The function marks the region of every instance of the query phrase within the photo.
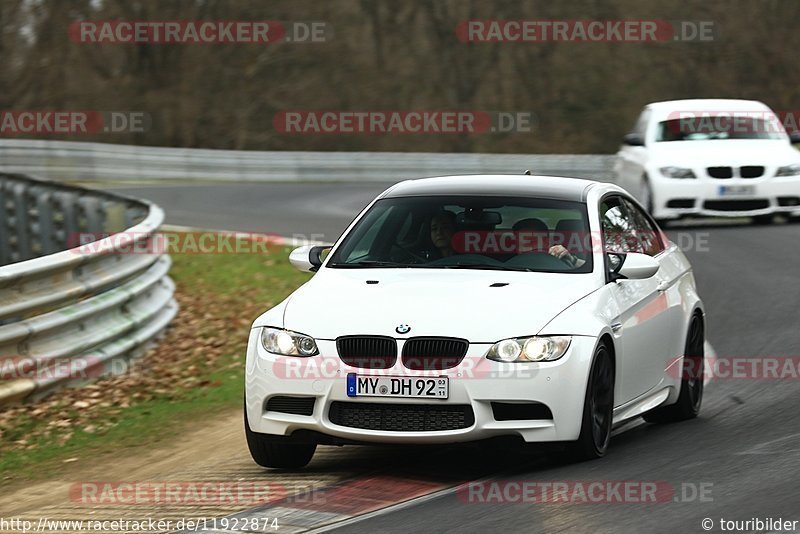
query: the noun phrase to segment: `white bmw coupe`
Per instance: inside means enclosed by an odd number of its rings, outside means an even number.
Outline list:
[[[690,216],[742,217],[750,215],[758,224],[772,223],[775,213],[792,217],[800,215],[800,153],[791,144],[800,142],[800,132],[787,133],[783,123],[797,121],[794,114],[786,115],[783,120],[766,105],[757,101],[725,99],[698,99],[651,103],[643,109],[631,132],[625,136],[615,162],[616,183],[635,193],[654,218],[665,221]]]
[[[538,176],[478,175],[421,179],[397,183],[378,196],[354,220],[334,245],[300,247],[289,258],[297,268],[317,273],[281,303],[254,320],[246,357],[245,426],[248,446],[254,461],[265,467],[302,467],[310,461],[318,444],[379,443],[449,443],[512,435],[527,442],[562,442],[576,458],[589,459],[605,455],[613,426],[640,415],[655,423],[696,417],[703,394],[704,310],[689,262],[679,248],[670,242],[636,200],[618,186],[579,179]]]

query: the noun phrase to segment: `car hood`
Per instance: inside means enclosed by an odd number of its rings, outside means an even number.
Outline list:
[[[784,165],[800,162],[800,151],[795,150],[786,140],[710,140],[706,141],[684,141],[652,143],[651,148],[652,161],[661,166],[683,166],[687,167],[702,166]]]
[[[289,298],[284,311],[284,327],[321,339],[333,339],[345,335],[367,334],[400,337],[395,330],[400,324],[410,325],[408,336],[444,336],[465,338],[472,342],[495,342],[501,339],[536,334],[561,311],[599,287],[594,274],[567,274],[445,269],[336,269],[324,268]],[[489,287],[494,284],[508,284],[498,287]]]

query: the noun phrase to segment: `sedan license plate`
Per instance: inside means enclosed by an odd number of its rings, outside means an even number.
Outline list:
[[[754,186],[750,185],[723,185],[719,187],[719,195],[724,197],[737,196],[751,196],[755,195],[756,191]]]
[[[352,397],[383,397],[416,398],[448,399],[449,394],[449,377],[422,377],[360,376],[350,372],[347,376],[347,396]]]

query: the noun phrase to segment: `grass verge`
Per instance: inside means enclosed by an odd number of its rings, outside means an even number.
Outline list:
[[[268,254],[172,254],[173,265],[170,275],[175,282],[180,311],[159,344],[138,360],[130,374],[103,378],[85,388],[60,390],[40,402],[9,407],[0,413],[0,477],[6,482],[13,480],[33,480],[49,477],[77,459],[111,456],[123,449],[151,446],[174,437],[194,419],[208,417],[240,406],[242,396],[244,357],[249,327],[256,316],[280,301],[310,276],[293,269],[287,261],[288,249],[270,246]]]

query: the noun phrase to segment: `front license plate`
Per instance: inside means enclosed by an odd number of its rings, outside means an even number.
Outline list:
[[[751,196],[755,195],[756,191],[755,187],[751,185],[733,185],[727,186],[723,185],[719,187],[719,195],[724,197],[737,196]]]
[[[352,397],[383,397],[447,399],[449,395],[449,377],[391,377],[359,376],[351,372],[347,376],[347,396]]]

